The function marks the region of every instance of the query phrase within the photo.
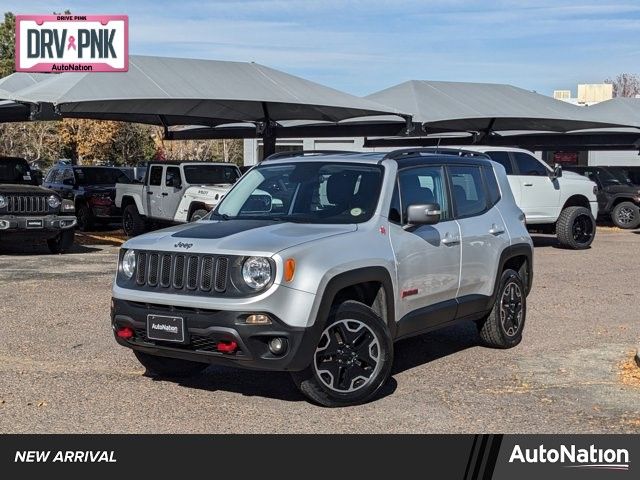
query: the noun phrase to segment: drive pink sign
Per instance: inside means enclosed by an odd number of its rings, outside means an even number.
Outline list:
[[[26,72],[62,72],[66,71],[101,72],[128,71],[128,16],[124,15],[16,15],[16,70]]]

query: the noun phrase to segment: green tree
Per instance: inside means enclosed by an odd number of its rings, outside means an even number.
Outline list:
[[[15,15],[9,11],[4,14],[4,21],[0,25],[0,78],[9,75],[15,71]]]

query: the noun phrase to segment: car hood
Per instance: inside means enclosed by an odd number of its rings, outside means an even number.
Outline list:
[[[585,176],[575,172],[564,170],[562,172],[562,178],[573,180],[583,181],[588,182],[592,182],[589,178]]]
[[[234,255],[253,255],[270,256],[282,250],[298,245],[327,237],[357,231],[356,224],[334,225],[312,224],[303,224],[265,220],[204,220],[197,222],[176,226],[146,234],[127,241],[123,247],[137,249],[167,251],[179,251],[193,253],[210,253]]]
[[[0,194],[18,194],[39,195],[52,194],[55,193],[51,190],[38,186],[22,184],[0,184]]]

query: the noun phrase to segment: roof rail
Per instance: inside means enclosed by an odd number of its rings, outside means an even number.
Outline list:
[[[340,150],[300,150],[296,151],[282,152],[275,153],[271,155],[262,161],[288,158],[310,156],[317,156],[337,154],[350,154],[363,153],[361,152],[350,151]]]
[[[437,154],[445,154],[454,155],[462,157],[477,157],[490,159],[490,156],[485,153],[461,148],[443,147],[421,147],[419,148],[410,148],[395,150],[388,153],[383,159],[397,159],[408,156],[419,155],[422,153]]]

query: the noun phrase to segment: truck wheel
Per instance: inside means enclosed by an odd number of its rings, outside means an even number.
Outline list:
[[[78,207],[77,213],[77,217],[78,225],[79,229],[83,231],[91,231],[94,227],[94,221],[93,216],[91,210],[88,205],[84,203],[80,203]]]
[[[490,347],[504,349],[513,347],[520,343],[526,317],[526,298],[525,291],[522,281],[517,272],[511,269],[506,269],[501,276],[494,306],[488,316],[477,322],[478,329],[483,344]]]
[[[614,207],[611,216],[613,223],[618,227],[624,229],[632,229],[637,228],[640,224],[640,209],[633,202],[621,202]]]
[[[131,204],[126,206],[123,212],[123,229],[125,233],[128,237],[134,237],[146,232],[146,222],[138,212],[137,208],[135,204]]]
[[[71,228],[73,229],[64,230],[55,237],[47,240],[47,242],[50,252],[54,254],[62,254],[67,252],[73,246],[75,237],[75,229]]]
[[[161,377],[176,378],[181,378],[191,376],[196,374],[207,368],[208,364],[172,358],[151,355],[138,351],[134,351],[134,353],[140,363],[146,368],[148,373]]]
[[[192,222],[196,221],[201,219],[209,213],[207,210],[203,209],[196,209],[192,214],[190,220]]]
[[[556,231],[557,237],[561,246],[570,249],[585,249],[589,247],[594,239],[596,231],[596,224],[590,210],[584,207],[574,206],[563,209],[556,223]]]
[[[303,394],[313,401],[325,407],[347,406],[364,403],[372,399],[386,382],[390,376],[393,359],[393,344],[388,328],[376,313],[365,305],[355,301],[346,301],[338,306],[333,312],[321,336],[309,367],[299,372],[292,372],[292,379]]]

